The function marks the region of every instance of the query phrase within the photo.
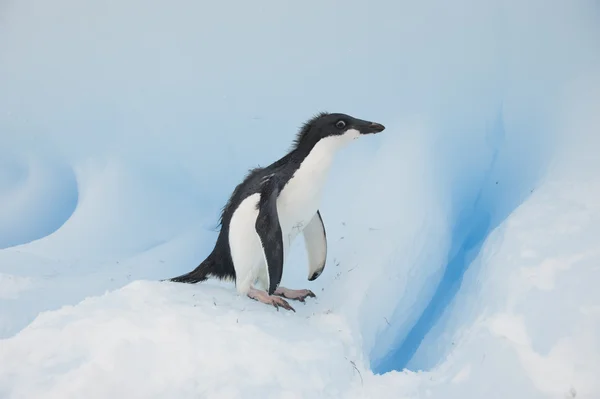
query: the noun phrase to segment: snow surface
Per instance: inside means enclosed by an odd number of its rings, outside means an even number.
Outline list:
[[[600,398],[600,387],[600,197],[600,4],[596,1],[516,1],[344,2],[222,2],[209,4],[180,0],[163,4],[136,0],[105,2],[10,0],[0,3],[0,398],[232,398],[236,397],[455,398]],[[192,286],[158,281],[191,270],[210,250],[215,240],[218,211],[247,168],[273,161],[287,150],[299,125],[313,113],[324,109],[382,122],[387,128],[382,134],[358,140],[337,156],[321,210],[329,239],[329,260],[321,278],[308,283],[306,257],[299,239],[284,272],[284,286],[311,289],[318,295],[289,314],[236,295],[233,286],[214,282]]]

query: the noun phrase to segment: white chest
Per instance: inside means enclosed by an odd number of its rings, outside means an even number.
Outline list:
[[[290,235],[292,240],[302,230],[318,210],[334,153],[333,143],[326,139],[320,141],[303,161],[290,180],[279,195],[277,203],[280,222],[284,235]]]

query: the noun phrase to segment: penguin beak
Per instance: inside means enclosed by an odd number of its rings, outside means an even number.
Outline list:
[[[374,122],[370,122],[366,121],[360,125],[359,131],[363,134],[373,134],[381,132],[386,128],[381,124]]]

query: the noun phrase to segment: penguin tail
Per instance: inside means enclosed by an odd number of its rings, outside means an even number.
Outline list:
[[[212,262],[208,259],[200,264],[197,268],[190,272],[167,280],[169,281],[182,283],[195,284],[204,281],[208,279],[209,275],[212,271]]]

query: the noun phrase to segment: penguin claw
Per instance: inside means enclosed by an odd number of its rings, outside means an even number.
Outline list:
[[[290,289],[283,287],[279,287],[275,290],[274,295],[280,296],[286,298],[286,299],[297,300],[304,303],[305,302],[305,298],[310,297],[316,298],[316,295],[310,290],[306,289],[296,290]]]
[[[279,310],[279,306],[280,306],[287,310],[292,310],[290,311],[296,312],[294,308],[291,306],[290,306],[288,302],[281,298],[277,297],[272,297],[273,302],[272,302],[278,312]]]
[[[274,296],[268,295],[268,293],[264,291],[256,290],[258,289],[251,288],[247,295],[250,298],[262,303],[267,304],[273,305],[279,312],[279,307],[296,312],[294,308],[284,299],[278,296]]]

